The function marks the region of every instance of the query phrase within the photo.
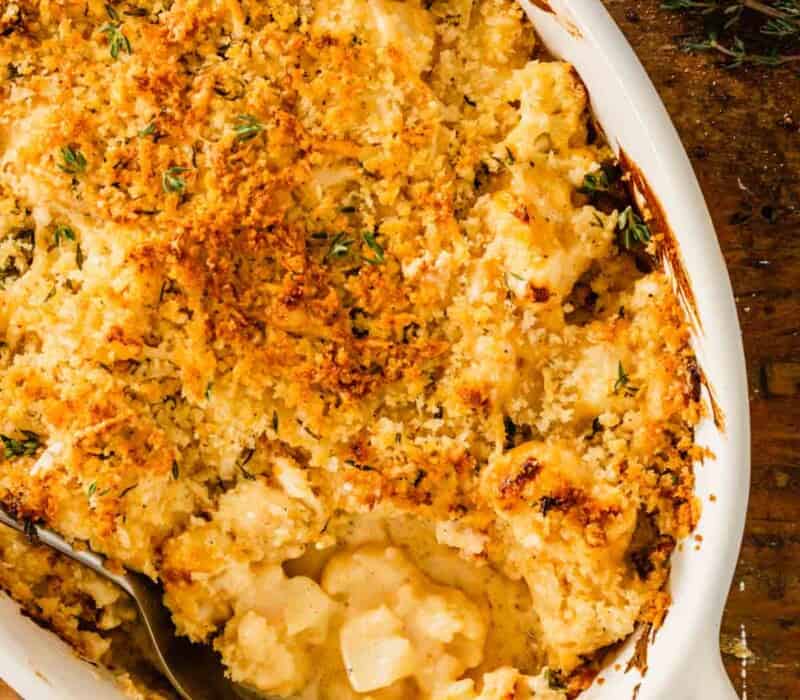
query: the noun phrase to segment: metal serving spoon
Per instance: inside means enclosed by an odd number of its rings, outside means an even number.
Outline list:
[[[24,534],[32,541],[44,544],[75,561],[86,566],[104,578],[114,583],[131,596],[136,605],[154,651],[154,657],[159,669],[183,700],[271,700],[224,677],[223,667],[219,657],[209,645],[191,643],[186,637],[178,636],[168,611],[162,604],[163,591],[160,587],[144,575],[125,570],[122,574],[113,573],[104,567],[104,557],[93,552],[76,550],[59,535],[43,527],[17,520],[0,504],[0,522]]]

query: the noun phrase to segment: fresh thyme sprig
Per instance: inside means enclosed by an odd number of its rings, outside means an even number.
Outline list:
[[[252,139],[259,135],[264,129],[264,125],[253,116],[247,114],[243,114],[235,117],[235,124],[233,128],[236,135],[236,141],[240,142],[244,142]]]
[[[735,68],[746,64],[766,66],[776,66],[800,60],[800,55],[782,55],[775,50],[765,54],[752,53],[748,51],[743,41],[736,36],[729,47],[724,45],[717,39],[716,33],[711,33],[706,40],[697,42],[686,41],[682,46],[683,50],[688,52],[697,51],[716,51],[729,59],[725,66],[729,68]]]
[[[617,228],[621,245],[628,250],[632,249],[637,243],[644,244],[648,243],[651,238],[651,233],[647,224],[633,211],[631,206],[628,206],[619,216],[617,223]]]
[[[120,52],[124,52],[130,55],[132,52],[132,48],[130,42],[126,36],[121,30],[121,21],[119,16],[115,9],[110,5],[106,4],[105,9],[111,21],[103,27],[100,31],[106,34],[109,42],[109,51],[111,56],[116,60],[119,56]]]
[[[703,22],[703,37],[687,39],[681,42],[681,48],[687,52],[714,52],[723,57],[725,67],[733,68],[745,65],[760,66],[778,66],[800,61],[800,54],[791,50],[800,36],[800,0],[693,0],[662,0],[661,8],[697,17]]]

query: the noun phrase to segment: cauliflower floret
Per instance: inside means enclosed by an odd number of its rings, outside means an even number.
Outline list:
[[[618,487],[595,478],[589,465],[569,446],[560,442],[528,442],[495,459],[482,476],[482,490],[500,518],[510,526],[514,556],[531,589],[534,610],[541,620],[543,638],[553,664],[563,668],[572,668],[579,663],[580,655],[623,638],[633,630],[634,621],[645,599],[643,585],[631,572],[625,557],[637,520],[637,502]]]
[[[353,688],[362,692],[388,687],[404,678],[413,678],[422,689],[430,693],[443,684],[449,684],[482,661],[487,629],[486,614],[459,589],[435,585],[397,548],[365,547],[353,552],[335,555],[323,573],[322,586],[326,593],[345,605],[348,618],[341,629],[340,642],[346,670]]]
[[[434,45],[435,27],[431,15],[418,5],[411,2],[398,2],[394,0],[345,0],[341,2],[320,2],[317,8],[314,24],[314,31],[345,37],[349,40],[356,36],[376,41],[383,50],[393,49],[399,51],[409,62],[417,74],[430,69]]]

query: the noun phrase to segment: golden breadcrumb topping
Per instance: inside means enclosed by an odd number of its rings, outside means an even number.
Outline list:
[[[0,300],[0,499],[10,508],[161,582],[180,634],[215,645],[234,679],[266,694],[324,700],[564,698],[581,690],[605,647],[626,638],[638,623],[659,623],[668,606],[669,554],[700,516],[693,492],[694,426],[702,415],[697,371],[682,314],[667,278],[653,262],[661,236],[628,206],[620,171],[591,124],[585,89],[571,66],[544,56],[518,4],[509,0],[14,0],[0,12]],[[0,533],[0,585],[92,659],[120,665],[112,638],[136,633],[131,606],[117,590],[15,535]],[[129,691],[148,693],[126,676]]]

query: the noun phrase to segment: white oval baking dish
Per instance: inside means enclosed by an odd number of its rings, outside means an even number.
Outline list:
[[[697,533],[703,537],[699,550],[690,540],[674,556],[670,586],[674,601],[664,624],[649,649],[647,674],[624,670],[634,650],[634,639],[627,643],[613,665],[601,674],[602,680],[583,694],[580,700],[629,700],[638,688],[638,700],[728,700],[736,696],[722,666],[718,645],[720,619],[738,554],[745,518],[750,472],[748,400],[743,348],[730,282],[708,211],[686,153],[659,97],[630,46],[598,0],[520,0],[552,54],[572,62],[588,88],[596,116],[614,150],[624,150],[657,195],[680,252],[685,276],[693,293],[697,321],[694,342],[700,365],[724,420],[724,430],[708,419],[697,431],[697,442],[710,448],[717,458],[697,467],[697,492],[704,506]],[[120,700],[121,693],[93,667],[77,658],[65,644],[17,613],[14,603],[0,595],[0,675],[27,700],[54,698],[69,700]]]

